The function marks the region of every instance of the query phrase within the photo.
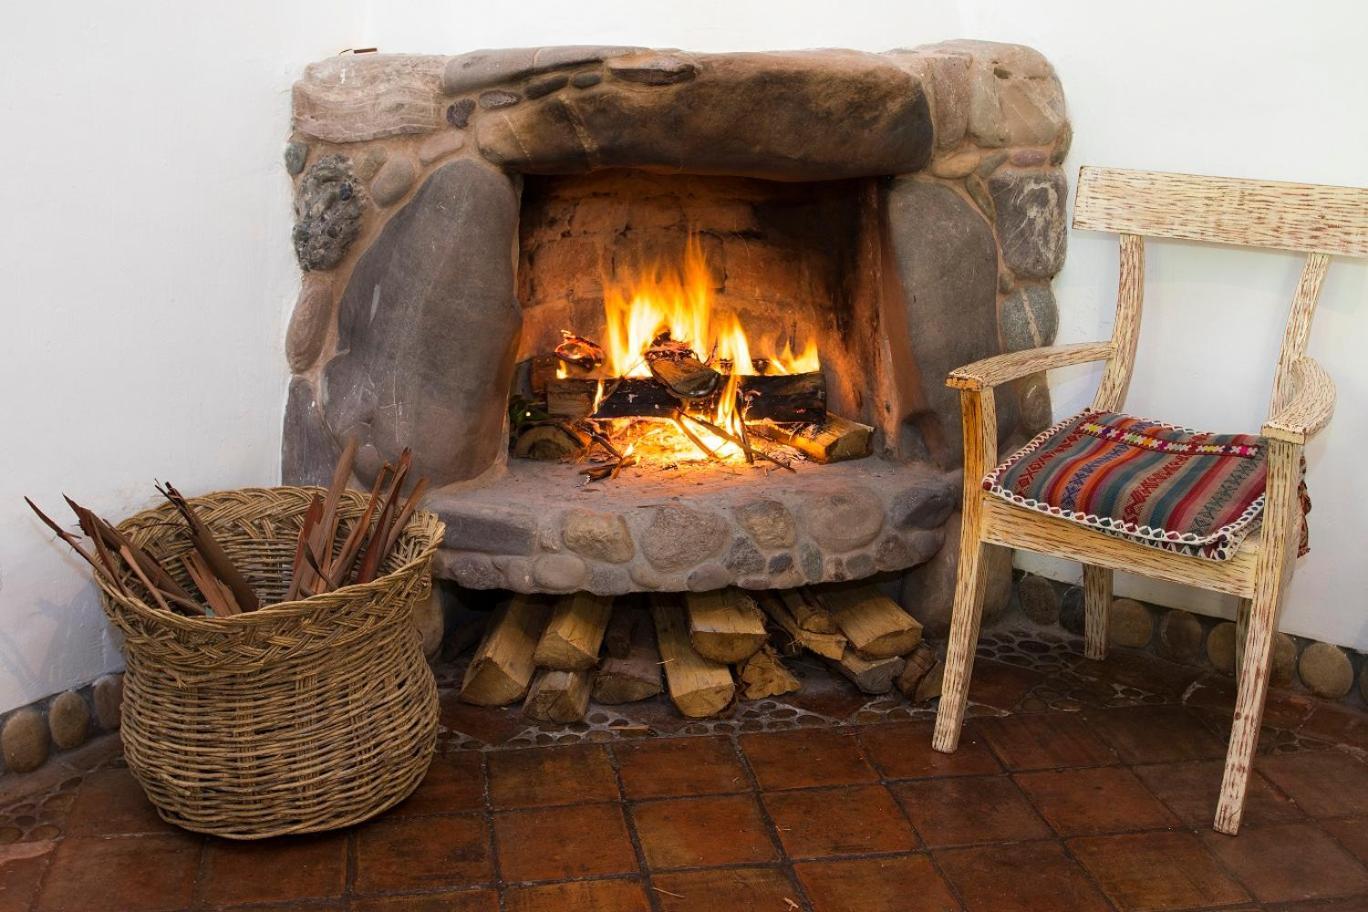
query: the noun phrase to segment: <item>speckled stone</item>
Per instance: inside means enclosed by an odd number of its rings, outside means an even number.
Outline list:
[[[475,99],[465,98],[452,103],[446,110],[445,117],[448,123],[460,130],[466,127],[476,107]]]
[[[1160,621],[1157,651],[1163,657],[1179,663],[1194,663],[1201,653],[1203,630],[1201,623],[1192,613],[1179,609],[1174,609],[1167,612]]]
[[[48,708],[48,721],[51,738],[58,749],[67,750],[80,746],[86,739],[89,731],[91,716],[89,707],[84,699],[75,691],[67,691],[55,696]]]
[[[1317,642],[1306,647],[1299,660],[1298,669],[1303,684],[1317,696],[1328,699],[1340,699],[1349,693],[1354,684],[1354,673],[1352,663],[1344,650],[1333,644]]]
[[[766,561],[764,556],[751,539],[745,536],[737,536],[733,540],[724,561],[726,568],[739,576],[746,576],[760,573],[765,569]]]
[[[518,93],[505,90],[492,90],[481,93],[479,100],[480,107],[489,110],[511,107],[522,100]]]
[[[1058,309],[1050,285],[1041,283],[1021,284],[1002,302],[1000,310],[1001,329],[1005,346],[1009,352],[1052,345],[1055,339],[1058,327]]]
[[[611,563],[624,563],[632,559],[635,553],[635,546],[626,522],[620,515],[577,509],[567,513],[563,519],[562,540],[566,547],[586,557]]]
[[[1152,615],[1146,606],[1139,602],[1128,598],[1121,598],[1113,600],[1108,613],[1108,636],[1111,643],[1120,646],[1132,648],[1142,648],[1148,644],[1154,633],[1154,623]]]
[[[3,755],[6,769],[11,772],[20,773],[32,771],[42,765],[48,757],[50,738],[48,726],[41,713],[34,709],[26,707],[13,712],[0,730],[0,751]]]
[[[668,571],[685,569],[698,564],[721,551],[728,539],[726,524],[717,514],[675,505],[656,507],[652,519],[640,538],[641,550],[649,562],[658,569]]]
[[[308,144],[301,142],[291,142],[286,145],[283,156],[287,173],[293,176],[300,174],[306,165],[309,151]]]
[[[568,554],[545,554],[536,558],[533,563],[533,577],[537,584],[551,591],[572,591],[582,586],[587,581],[587,566],[580,557]]]
[[[788,548],[795,542],[796,524],[791,512],[781,503],[771,500],[759,500],[741,505],[733,509],[733,514],[736,520],[749,534],[761,548]]]
[[[1272,660],[1270,672],[1270,683],[1276,686],[1286,686],[1292,684],[1296,676],[1298,651],[1297,643],[1287,634],[1279,632],[1274,635],[1272,650]]]
[[[1058,623],[1060,610],[1059,598],[1054,586],[1049,579],[1033,574],[1025,574],[1017,584],[1018,597],[1023,613],[1035,623],[1052,627]]]
[[[805,503],[801,515],[804,530],[821,546],[835,552],[843,552],[864,546],[873,541],[884,524],[885,512],[877,496],[867,489],[852,486],[811,499]]]

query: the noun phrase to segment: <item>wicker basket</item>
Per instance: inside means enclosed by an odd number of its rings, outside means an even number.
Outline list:
[[[163,818],[186,829],[237,839],[251,839],[340,828],[372,817],[407,797],[425,775],[435,747],[438,713],[436,687],[412,619],[413,605],[430,593],[429,561],[442,536],[442,523],[430,513],[417,512],[410,520],[377,580],[227,618],[193,618],[170,613],[101,582],[105,612],[124,635],[125,670],[121,736],[128,765]],[[284,596],[300,524],[317,487],[225,491],[191,501],[266,604]],[[183,524],[167,506],[130,517],[118,528],[157,557],[188,588],[188,582],[176,557],[190,548]],[[338,508],[344,527],[364,511],[365,496],[348,490]],[[129,591],[143,592],[130,578]]]

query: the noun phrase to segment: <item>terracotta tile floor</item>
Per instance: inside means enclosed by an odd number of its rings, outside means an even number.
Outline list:
[[[339,833],[242,845],[183,833],[157,819],[122,762],[115,742],[93,747],[20,794],[0,794],[0,912],[352,910],[356,912],[770,912],[999,912],[1124,912],[1221,909],[1225,912],[1365,912],[1368,908],[1368,714],[1294,694],[1274,694],[1242,835],[1234,839],[1211,832],[1231,690],[1221,678],[1135,654],[1117,654],[1114,665],[1083,661],[1071,640],[989,633],[960,750],[949,756],[930,751],[931,709],[859,694],[818,666],[801,666],[806,690],[789,701],[744,705],[712,723],[686,723],[660,702],[601,710],[598,722],[547,730],[527,726],[514,712],[470,711],[445,692],[442,748],[420,790],[379,820]]]

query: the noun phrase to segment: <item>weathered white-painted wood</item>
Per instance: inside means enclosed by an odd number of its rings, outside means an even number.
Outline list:
[[[1305,355],[1311,327],[1324,279],[1329,267],[1329,257],[1323,254],[1310,254],[1304,263],[1284,332],[1269,411],[1270,417],[1279,414],[1290,404],[1299,386],[1294,364]]]
[[[1133,370],[1142,314],[1144,273],[1144,239],[1134,234],[1120,234],[1120,259],[1117,306],[1111,344],[1113,350],[1093,402],[1095,410],[1120,411],[1125,400]]]
[[[942,687],[932,744],[935,750],[949,754],[956,751],[961,730],[980,626],[986,578],[983,508],[986,494],[975,482],[996,464],[996,416],[993,389],[989,386],[981,391],[968,389],[960,391],[964,442],[964,488],[958,570]]]
[[[1073,522],[1044,515],[1009,503],[986,492],[981,492],[984,500],[984,539],[993,544],[1045,553],[1115,570],[1124,570],[1243,597],[1251,596],[1253,589],[1253,568],[1260,543],[1257,533],[1251,534],[1232,558],[1225,561],[1214,561],[1166,551],[1108,535]]]
[[[990,357],[952,370],[947,380],[948,387],[964,390],[982,390],[1042,371],[1107,359],[1114,353],[1111,343],[1090,343],[1069,344],[1023,350]]]
[[[1083,570],[1085,618],[1085,657],[1100,660],[1106,657],[1108,640],[1108,614],[1112,599],[1113,570],[1107,568],[1085,563]]]
[[[1255,568],[1255,587],[1250,607],[1247,634],[1222,785],[1214,826],[1217,831],[1234,835],[1240,826],[1249,778],[1257,745],[1268,683],[1273,636],[1276,632],[1282,600],[1291,576],[1289,552],[1295,555],[1300,514],[1297,492],[1300,476],[1301,447],[1291,443],[1275,440],[1269,444],[1267,489],[1263,521],[1265,544]]]
[[[1309,357],[1301,357],[1293,362],[1290,371],[1293,393],[1281,410],[1270,417],[1261,430],[1262,436],[1301,445],[1325,427],[1332,416],[1335,404],[1336,392],[1333,382],[1321,366]]]
[[[1306,252],[1368,256],[1368,189],[1091,167],[1080,169],[1073,224],[1075,228]]]

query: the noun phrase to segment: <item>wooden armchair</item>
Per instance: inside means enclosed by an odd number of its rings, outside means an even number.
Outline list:
[[[978,635],[984,588],[984,551],[988,545],[1022,548],[1083,562],[1086,655],[1099,659],[1105,657],[1113,570],[1120,569],[1239,596],[1240,653],[1237,702],[1214,829],[1232,835],[1238,831],[1266,695],[1272,639],[1298,548],[1303,444],[1329,422],[1335,390],[1326,372],[1303,352],[1330,255],[1368,256],[1368,190],[1083,167],[1077,186],[1074,228],[1114,232],[1120,235],[1120,276],[1115,330],[1109,342],[1065,345],[1009,353],[962,367],[949,374],[948,385],[961,391],[965,454],[965,479],[959,568],[942,694],[933,741],[936,750],[952,753],[957,747]],[[1131,376],[1141,316],[1145,235],[1304,252],[1307,256],[1285,331],[1267,422],[1263,427],[1267,476],[1261,528],[1250,533],[1230,560],[1215,560],[1165,550],[1024,507],[984,490],[977,482],[998,465],[994,387],[1042,370],[1097,361],[1107,362],[1092,409],[1120,412]]]

